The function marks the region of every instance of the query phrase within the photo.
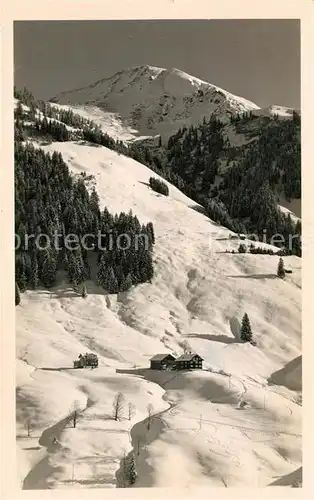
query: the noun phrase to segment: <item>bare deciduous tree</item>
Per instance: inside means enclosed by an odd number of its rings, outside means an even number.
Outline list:
[[[139,435],[136,439],[136,445],[137,455],[141,454],[140,453],[141,438]]]
[[[151,423],[153,412],[154,408],[153,410],[153,406],[152,404],[148,404],[147,409],[148,416],[147,421],[147,428],[149,431],[151,424]]]
[[[80,412],[80,406],[78,401],[75,401],[72,406],[70,411],[69,420],[73,425],[74,429],[76,427],[78,416]]]
[[[130,402],[128,405],[128,417],[130,421],[135,414],[135,405]]]
[[[31,437],[32,429],[32,422],[30,418],[28,418],[26,422],[27,436],[30,437]]]
[[[192,349],[190,345],[187,340],[184,340],[180,345],[184,352],[184,354],[187,354],[192,352]]]
[[[122,417],[124,409],[125,400],[124,396],[120,391],[115,397],[113,403],[113,417],[116,421],[120,419]]]

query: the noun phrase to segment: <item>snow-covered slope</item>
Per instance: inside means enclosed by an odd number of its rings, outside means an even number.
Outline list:
[[[168,198],[158,194],[147,186],[151,171],[135,161],[103,147],[91,147],[71,142],[43,146],[46,151],[60,151],[73,173],[93,174],[102,205],[114,212],[133,210],[142,222],[152,221],[155,229],[155,276],[152,283],[143,284],[123,293],[107,296],[93,282],[87,282],[87,299],[76,294],[63,282],[51,290],[29,291],[23,294],[21,304],[16,308],[17,356],[17,421],[19,480],[25,489],[72,487],[121,487],[121,461],[134,447],[138,477],[134,486],[266,486],[279,476],[288,474],[301,466],[301,406],[296,403],[293,392],[286,393],[267,383],[268,376],[301,353],[301,260],[293,256],[284,258],[293,273],[284,280],[276,279],[277,258],[273,256],[225,253],[226,249],[237,248],[238,242],[228,239],[229,231],[213,222],[196,210],[195,203],[171,185]],[[147,370],[150,357],[159,352],[183,353],[181,345],[185,339],[204,359],[204,370],[174,374]],[[97,370],[73,370],[73,360],[84,351],[97,352],[101,364]],[[257,346],[237,342],[240,321],[245,311],[249,314]],[[112,401],[120,390],[125,396],[125,418],[119,422],[112,420]],[[66,419],[74,404],[82,410],[76,427],[72,427]],[[153,404],[153,418],[148,431],[146,418],[148,404]],[[131,401],[137,410],[129,421],[127,405]],[[32,427],[31,437],[27,437],[27,421]]]
[[[298,356],[298,357],[294,359],[287,364],[281,369],[272,374],[270,378],[270,382],[274,384],[285,386],[291,390],[300,391],[302,390],[302,356]]]
[[[244,98],[236,96],[212,84],[194,77],[177,69],[164,69],[145,65],[130,68],[116,73],[111,77],[100,80],[89,86],[75,90],[60,93],[52,99],[61,104],[86,105],[99,107],[109,112],[118,114],[124,121],[128,121],[138,130],[141,135],[152,135],[159,134],[163,137],[168,137],[177,131],[180,127],[200,123],[204,116],[208,118],[213,114],[225,121],[231,114],[260,109],[257,105]]]
[[[279,119],[283,119],[292,118],[293,114],[295,111],[299,113],[300,113],[300,110],[283,106],[273,105],[268,106],[270,107],[259,109],[261,110],[255,110],[253,111],[254,115],[259,116],[257,115],[268,116],[272,116],[276,115]]]

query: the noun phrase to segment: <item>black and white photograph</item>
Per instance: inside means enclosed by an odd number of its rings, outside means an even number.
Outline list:
[[[16,397],[15,401],[17,464],[16,479],[21,490],[65,490],[116,488],[266,488],[270,486],[302,487],[302,460],[301,117],[301,19],[204,19],[96,20],[15,20],[14,25],[14,212]]]

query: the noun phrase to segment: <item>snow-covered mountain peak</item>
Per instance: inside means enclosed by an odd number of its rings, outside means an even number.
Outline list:
[[[75,90],[63,92],[52,99],[59,104],[96,106],[104,110],[118,114],[123,120],[137,129],[141,135],[153,135],[157,134],[168,137],[177,131],[180,127],[193,125],[201,122],[205,116],[208,120],[213,114],[223,121],[229,120],[230,115],[260,109],[256,104],[244,98],[232,94],[215,85],[190,75],[179,69],[175,68],[168,69],[146,65],[139,65],[117,72],[113,76],[98,81],[88,86]]]

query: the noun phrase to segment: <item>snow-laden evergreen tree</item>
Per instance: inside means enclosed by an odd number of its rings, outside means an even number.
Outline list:
[[[111,294],[118,293],[119,289],[119,287],[118,282],[113,269],[112,267],[107,267],[106,270],[103,286],[107,292]]]
[[[242,341],[247,342],[251,342],[252,338],[252,332],[249,318],[246,312],[243,317],[242,322],[240,336]]]
[[[278,264],[277,271],[277,276],[282,279],[285,277],[285,272],[283,259],[280,257]]]

